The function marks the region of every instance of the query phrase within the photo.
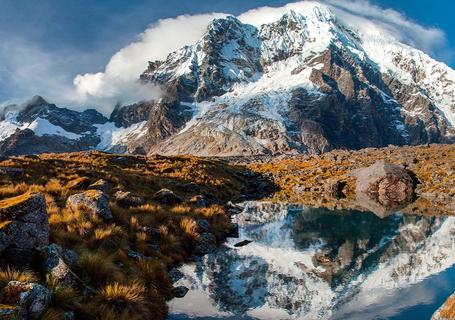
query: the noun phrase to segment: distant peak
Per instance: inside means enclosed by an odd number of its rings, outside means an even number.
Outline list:
[[[48,105],[49,104],[42,96],[36,95],[30,99],[23,103],[23,105],[26,109],[28,107],[35,106]]]

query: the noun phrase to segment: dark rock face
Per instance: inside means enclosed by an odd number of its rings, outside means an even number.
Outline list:
[[[361,204],[372,206],[377,203],[378,208],[382,208],[387,211],[390,210],[395,210],[409,204],[414,199],[414,185],[412,179],[405,169],[399,166],[395,165],[383,160],[377,162],[369,167],[358,170],[352,174],[356,177],[356,191],[357,197]],[[378,209],[372,211],[377,213]],[[366,198],[371,201],[365,201]]]
[[[93,132],[97,130],[94,124],[102,124],[107,122],[107,119],[97,111],[93,109],[88,109],[82,112],[75,111],[64,108],[60,108],[53,104],[49,103],[39,96],[35,96],[24,106],[23,106],[16,119],[21,122],[31,122],[38,118],[42,118],[47,120],[51,123],[64,129],[70,132],[78,133]]]
[[[113,218],[112,214],[109,208],[109,203],[108,198],[106,194],[99,190],[89,190],[84,192],[72,195],[67,200],[67,206],[74,210],[81,209],[85,209],[101,217],[102,219],[109,220]]]
[[[16,130],[16,132],[5,140],[0,142],[0,154],[5,156],[20,155],[27,155],[51,152],[71,152],[87,150],[97,145],[100,141],[98,137],[90,136],[84,136],[80,139],[76,140],[66,138],[62,136],[52,135],[37,136],[33,131],[27,128],[23,130]]]
[[[5,258],[11,257],[11,262],[16,261],[29,262],[33,259],[35,254],[47,246],[49,241],[49,226],[45,200],[43,194],[27,194],[20,196],[0,201],[0,219],[2,226],[0,229],[0,254]]]

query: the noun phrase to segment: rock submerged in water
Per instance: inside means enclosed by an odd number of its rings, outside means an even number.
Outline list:
[[[350,174],[356,178],[356,195],[358,204],[378,214],[385,214],[395,210],[401,209],[413,201],[415,195],[414,190],[414,183],[408,172],[402,167],[388,162],[384,160],[381,160],[368,167],[359,169]]]
[[[108,198],[106,194],[99,190],[89,190],[84,192],[72,195],[67,200],[67,207],[76,210],[80,208],[84,208],[99,216],[105,220],[109,220],[113,219],[113,217],[109,207],[109,203]]]
[[[49,225],[45,199],[43,194],[38,193],[34,194],[26,194],[0,201],[0,254],[4,257],[11,257],[12,261],[16,261],[24,263],[32,259],[35,253],[48,245],[49,241]]]

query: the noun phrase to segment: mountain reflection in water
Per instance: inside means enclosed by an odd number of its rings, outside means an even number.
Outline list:
[[[306,208],[276,204],[251,202],[245,204],[245,210],[234,218],[240,227],[240,239],[228,239],[226,244],[213,253],[180,268],[185,276],[175,284],[187,286],[190,290],[184,298],[171,300],[170,305],[170,319],[209,319],[220,318],[243,319],[368,319],[378,317],[382,319],[392,319],[426,306],[424,310],[417,312],[413,319],[428,319],[432,313],[455,288],[447,284],[447,278],[454,278],[455,248],[455,217],[408,216],[396,214],[381,218],[371,213],[352,211],[331,211],[326,209]],[[244,239],[254,240],[245,246],[237,248],[233,245]]]

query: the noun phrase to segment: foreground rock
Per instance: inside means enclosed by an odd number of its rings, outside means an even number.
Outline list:
[[[17,281],[10,281],[6,287],[2,291],[2,297],[8,299],[10,303],[18,306],[19,308],[17,319],[39,319],[51,303],[52,295],[48,289],[42,285],[34,283],[25,283]]]
[[[182,201],[183,200],[172,191],[168,189],[164,188],[155,193],[152,199],[162,204],[170,205],[175,204],[181,203]]]
[[[451,320],[455,319],[455,293],[450,296],[442,306],[433,314],[432,319],[433,320]]]
[[[140,206],[144,204],[145,204],[145,200],[141,197],[133,195],[131,192],[125,191],[118,191],[114,194],[114,198],[118,205],[122,207],[131,207]]]
[[[82,209],[86,209],[97,215],[105,220],[109,220],[113,218],[112,214],[109,208],[108,198],[106,194],[99,190],[90,190],[70,196],[67,200],[67,206],[74,210]]]
[[[384,160],[380,160],[368,167],[359,169],[352,173],[356,180],[356,193],[359,204],[374,212],[381,213],[386,213],[403,207],[412,202],[414,195],[414,184],[412,179],[406,170],[400,166],[388,162]]]
[[[0,201],[0,257],[19,261],[23,263],[31,260],[37,251],[47,247],[49,240],[49,226],[47,213],[45,199],[43,194],[25,194],[20,196]]]
[[[79,281],[78,277],[74,274],[70,268],[70,264],[75,264],[77,260],[77,257],[75,253],[71,251],[65,250],[57,244],[51,244],[46,248],[45,253],[45,264],[44,262],[45,271],[50,275],[52,279],[58,282],[58,284],[64,287],[76,287]]]

